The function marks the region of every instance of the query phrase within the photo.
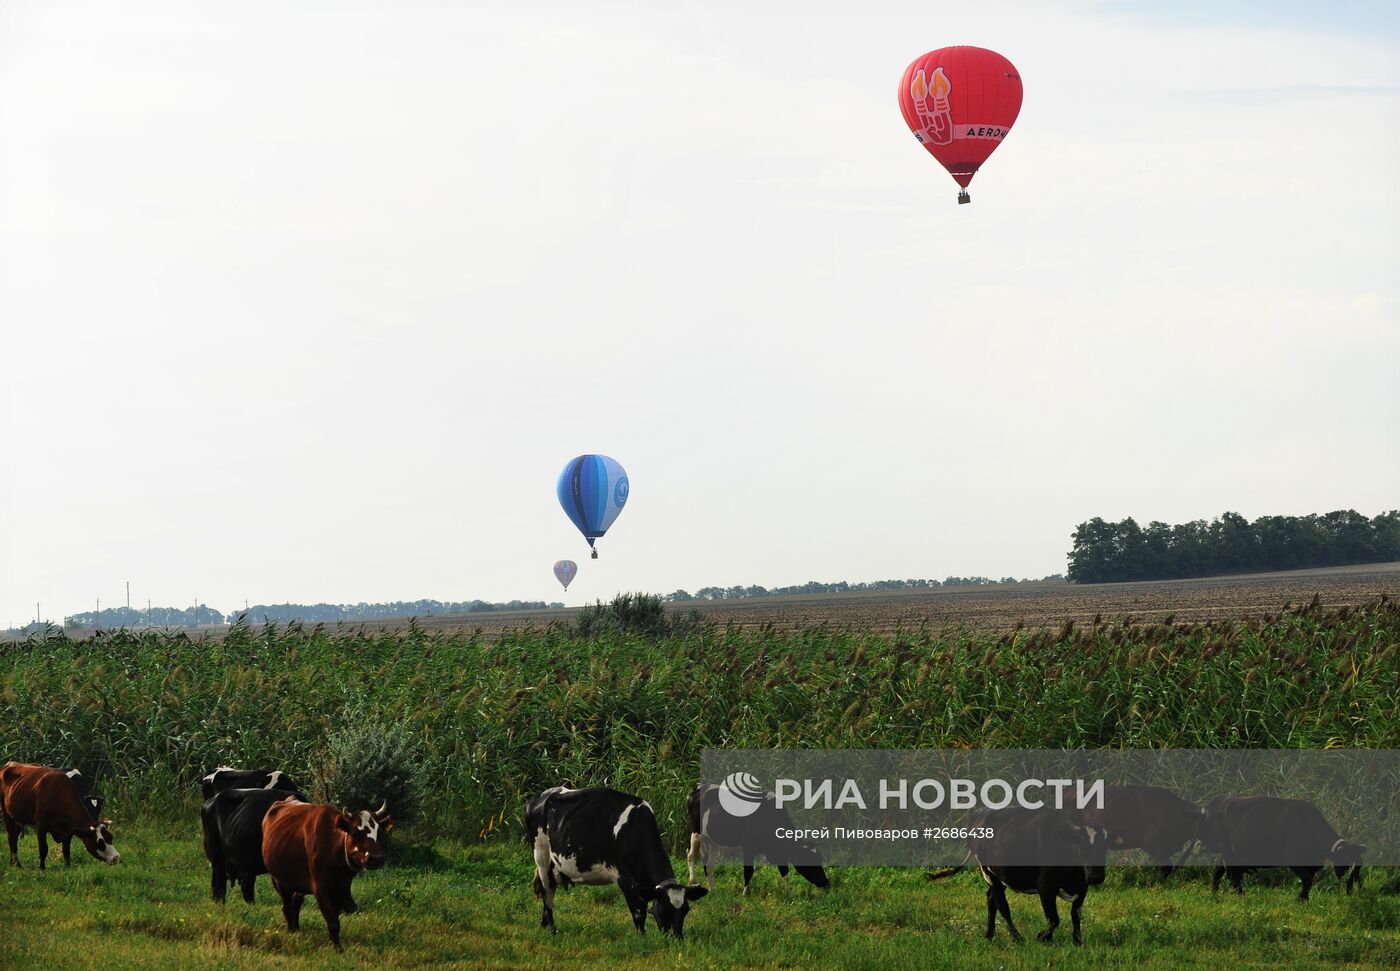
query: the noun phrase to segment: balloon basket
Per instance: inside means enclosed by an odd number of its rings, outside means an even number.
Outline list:
[[[966,204],[971,202],[970,195],[966,189],[962,189],[959,193],[957,198],[958,204]]]
[[[598,559],[598,553],[596,549],[591,552],[591,559]]]

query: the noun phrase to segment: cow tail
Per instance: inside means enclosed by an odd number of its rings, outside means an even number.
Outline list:
[[[932,873],[926,875],[927,879],[932,880],[940,880],[954,875],[966,869],[974,854],[970,849],[963,861],[956,867],[948,868]]]

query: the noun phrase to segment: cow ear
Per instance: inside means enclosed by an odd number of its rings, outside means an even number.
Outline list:
[[[391,831],[395,828],[396,823],[391,816],[386,815],[380,822],[385,833]]]
[[[689,885],[685,887],[685,895],[686,899],[691,901],[700,899],[708,893],[708,888],[702,885]]]
[[[350,833],[352,828],[348,817],[342,813],[336,818],[335,827],[338,829]]]

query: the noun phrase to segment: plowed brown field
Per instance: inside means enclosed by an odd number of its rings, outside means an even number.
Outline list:
[[[677,603],[675,609],[696,609],[708,620],[745,626],[830,623],[855,628],[882,630],[916,627],[925,622],[936,627],[969,627],[985,630],[1003,630],[1018,626],[1057,626],[1067,619],[1086,624],[1098,614],[1106,623],[1128,617],[1145,622],[1173,616],[1178,622],[1257,617],[1318,597],[1324,606],[1356,605],[1386,595],[1400,598],[1400,562],[1386,564],[1199,579],[1111,584],[1032,583],[839,594],[823,594]],[[488,637],[505,628],[572,620],[578,608],[422,617],[417,622],[426,629],[480,630]],[[392,629],[408,622],[393,620],[363,625],[370,629]]]

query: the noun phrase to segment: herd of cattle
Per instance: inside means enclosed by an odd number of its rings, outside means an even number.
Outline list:
[[[1109,786],[1102,808],[1068,813],[1009,808],[984,812],[969,822],[995,835],[968,842],[968,861],[975,860],[986,883],[987,937],[992,938],[998,912],[1015,940],[1021,940],[1010,913],[1005,890],[1039,895],[1049,924],[1037,937],[1048,942],[1059,923],[1056,897],[1070,900],[1074,943],[1081,943],[1081,908],[1090,887],[1103,883],[1108,849],[1142,849],[1167,875],[1198,844],[1219,855],[1212,891],[1226,874],[1239,894],[1244,873],[1280,860],[1302,878],[1301,900],[1307,900],[1315,877],[1330,861],[1349,894],[1360,881],[1364,846],[1342,839],[1312,802],[1271,797],[1220,797],[1202,809],[1159,786]],[[790,866],[819,888],[830,884],[817,852],[796,843],[777,853],[767,836],[791,820],[770,794],[758,813],[738,819],[720,809],[717,786],[701,785],[689,797],[688,883],[677,882],[655,815],[644,799],[609,788],[551,788],[528,801],[523,822],[535,862],[534,891],[543,903],[541,926],[553,930],[555,890],[577,884],[617,884],[640,933],[650,912],[661,932],[681,937],[689,905],[712,889],[711,856],[721,847],[744,859],[743,894],[748,895],[756,858],[762,856],[786,877]],[[304,898],[313,896],[325,920],[332,945],[340,950],[340,916],[357,910],[350,889],[356,874],[385,865],[381,838],[395,826],[387,807],[349,811],[310,802],[290,776],[278,770],[240,770],[221,766],[202,778],[203,847],[210,866],[212,899],[224,902],[229,884],[239,883],[245,901],[253,902],[256,876],[267,873],[281,900],[287,929],[297,931]],[[101,862],[119,863],[110,820],[102,818],[103,803],[79,772],[11,762],[0,768],[0,810],[8,835],[11,863],[18,867],[18,839],[28,825],[36,829],[41,870],[45,867],[50,836],[60,845],[66,866],[74,837]],[[1039,848],[1054,845],[1056,863],[1023,865]],[[707,885],[695,884],[695,864],[701,864]],[[960,866],[929,875],[939,880],[965,868]]]

